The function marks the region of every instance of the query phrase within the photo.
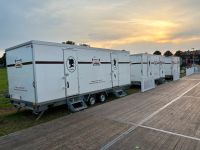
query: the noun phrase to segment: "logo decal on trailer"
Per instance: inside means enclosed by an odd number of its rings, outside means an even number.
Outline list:
[[[22,59],[18,59],[20,60],[15,60],[15,67],[18,68],[22,68]]]
[[[100,63],[100,59],[94,58],[92,58],[93,67],[94,66],[100,66],[101,62]]]
[[[76,59],[75,61],[74,57],[70,56],[71,57],[68,57],[66,64],[67,68],[69,72],[74,72],[76,69]]]

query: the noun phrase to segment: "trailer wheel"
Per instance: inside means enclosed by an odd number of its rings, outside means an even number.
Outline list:
[[[95,96],[90,96],[89,100],[88,101],[89,105],[94,105],[96,103],[96,99]]]
[[[103,103],[104,102],[106,101],[106,97],[105,93],[101,93],[99,96],[99,101]]]

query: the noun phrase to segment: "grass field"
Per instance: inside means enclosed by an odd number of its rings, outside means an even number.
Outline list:
[[[9,99],[4,98],[4,95],[7,91],[7,87],[8,89],[7,84],[7,74],[6,69],[0,69],[0,108],[4,108],[11,107],[10,102],[9,104]]]
[[[33,112],[26,110],[21,110],[20,112],[16,112],[16,109],[10,104],[9,99],[4,98],[4,93],[7,92],[7,76],[6,69],[0,69],[0,136],[3,136],[13,132],[17,131],[42,123],[70,114],[66,106],[62,106],[50,109],[51,110],[46,111],[42,117],[38,120],[36,122],[36,116],[31,113]],[[139,91],[140,90],[136,88],[137,89],[131,89],[126,92],[129,94],[135,93]],[[114,99],[114,97],[113,96],[109,96],[107,101],[109,102],[110,101]],[[100,104],[96,104],[94,107],[98,105]]]

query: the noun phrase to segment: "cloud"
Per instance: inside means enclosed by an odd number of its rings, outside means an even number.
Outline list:
[[[34,0],[15,0],[11,1],[2,0],[0,3],[0,28],[0,46],[3,48],[7,48],[16,44],[31,40],[32,39],[50,41],[61,42],[67,40],[73,40],[82,43],[88,43],[93,46],[102,47],[122,49],[138,49],[137,51],[145,52],[148,49],[162,49],[177,48],[187,49],[189,47],[200,47],[200,37],[199,20],[200,14],[199,9],[200,1],[196,0],[183,0],[179,1],[165,0],[123,0],[125,1],[117,0],[100,0],[83,0],[85,1],[77,0],[61,0],[57,1],[53,0],[44,1]]]

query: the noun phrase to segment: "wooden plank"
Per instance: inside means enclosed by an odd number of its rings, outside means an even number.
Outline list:
[[[186,91],[192,87],[197,83],[200,81],[192,80],[176,80],[178,81],[169,82],[171,83],[164,84],[160,86],[158,86],[154,89],[150,91],[148,91],[149,93],[164,94],[170,95],[174,95],[178,96]]]
[[[177,101],[172,105],[171,105],[152,118],[143,125],[148,126],[155,128],[164,130],[177,133],[186,135],[194,137],[200,138],[200,108],[200,98],[188,97],[183,97]]]
[[[168,103],[176,97],[177,96],[163,95],[151,93],[138,93],[123,98],[121,99],[110,102],[103,105],[86,110],[84,113],[89,114],[96,117],[103,117],[109,119],[118,121],[126,123],[126,122],[130,122],[137,123],[139,122],[157,110],[161,107]]]
[[[191,79],[196,80],[200,80],[200,74],[198,73],[194,74],[189,76],[187,76],[182,79],[191,80],[193,80]]]
[[[140,123],[134,124],[130,122],[129,123],[134,125],[135,127],[130,129],[126,131],[126,135],[127,135],[132,132],[138,127],[139,127],[143,126],[144,127],[142,124],[146,122],[156,115],[160,113],[163,110],[174,103],[182,97],[183,97],[183,95],[192,89],[200,84],[200,82],[199,82],[192,87],[174,99],[170,102],[160,108],[154,112],[150,114],[150,115],[139,122]],[[108,149],[110,147],[123,138],[118,138],[123,136],[122,135],[124,135],[124,133],[118,137],[111,141],[107,144],[102,147],[101,149],[104,150]],[[198,138],[190,137],[190,139],[195,139],[199,141],[200,141],[200,139]],[[162,130],[163,131],[161,132],[169,133],[173,133],[171,132]],[[161,131],[161,130],[153,128],[150,129],[153,129],[159,131]],[[186,137],[188,138],[189,136],[182,135],[182,137]],[[175,134],[180,136],[182,134]],[[147,126],[145,126],[145,127],[147,128]],[[149,128],[151,127],[148,127]]]
[[[113,150],[157,150],[199,150],[200,148],[200,142],[195,140],[190,139],[178,136],[160,132],[144,128],[139,127],[131,133],[128,136],[123,139],[119,141],[108,149]]]
[[[127,124],[131,122],[136,123],[136,124],[164,106],[195,85],[198,82],[194,80],[181,80],[171,83],[162,85],[148,92],[134,94],[117,100],[94,107],[84,111],[66,116],[47,123],[43,124],[0,138],[0,149],[76,149],[98,149],[119,136],[134,125]],[[171,131],[176,131],[182,133],[182,134],[200,136],[200,130],[198,129],[200,120],[197,118],[200,118],[198,110],[200,103],[200,99],[189,99],[185,97],[172,104],[160,112],[147,122],[150,126],[154,126]],[[144,137],[140,138],[141,142],[146,138]],[[156,136],[154,142],[156,145]],[[136,133],[134,131],[130,133]],[[172,145],[169,141],[169,145]],[[167,144],[169,140],[167,140]]]
[[[28,129],[21,132],[18,132],[8,136],[6,136],[0,139],[0,149],[28,149],[32,150],[33,149],[73,149],[71,150],[78,149],[98,149],[109,141],[128,129],[131,126],[129,125],[110,120],[101,118],[97,118],[85,115],[79,113],[68,116],[70,117],[65,117]]]
[[[196,87],[184,95],[187,96],[196,97],[200,97],[200,86],[198,86]]]

